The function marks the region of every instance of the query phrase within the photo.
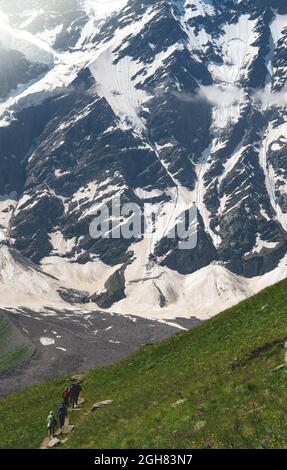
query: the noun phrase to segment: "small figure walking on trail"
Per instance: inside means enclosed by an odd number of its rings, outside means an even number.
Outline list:
[[[59,425],[61,432],[62,433],[64,429],[65,423],[65,421],[68,415],[67,408],[65,404],[65,402],[63,402],[58,408],[58,409],[57,413],[59,421]]]
[[[80,380],[79,382],[78,380],[76,384],[75,383],[76,387],[76,396],[75,401],[76,405],[78,405],[79,397],[82,389],[81,384]]]
[[[47,418],[47,420],[48,436],[51,440],[54,436],[55,434],[56,425],[56,421],[54,416],[53,411],[51,411]]]
[[[62,397],[67,408],[69,406],[70,396],[70,392],[68,387],[65,387],[64,391],[63,392]]]
[[[72,408],[76,408],[75,407],[77,404],[77,384],[75,383],[73,383],[70,388],[70,401]]]

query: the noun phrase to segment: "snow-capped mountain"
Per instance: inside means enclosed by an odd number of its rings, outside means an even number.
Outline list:
[[[205,318],[239,301],[287,275],[286,255],[287,247],[287,4],[285,0],[57,0],[0,1],[0,238],[33,262],[41,265],[41,270],[59,279],[59,286],[86,291],[92,306],[117,312],[166,317],[192,315]],[[94,217],[93,206],[104,202],[110,205],[119,195],[123,202],[135,203],[156,214],[151,235],[127,239],[93,239],[88,229]],[[194,204],[197,208],[197,245],[194,249],[180,250],[176,240],[167,235]],[[128,218],[119,217],[118,225],[128,223]]]

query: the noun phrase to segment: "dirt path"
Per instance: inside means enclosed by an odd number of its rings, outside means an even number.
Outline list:
[[[60,437],[63,436],[67,436],[73,432],[75,428],[75,425],[71,425],[70,422],[69,416],[65,419],[65,424],[63,430],[58,429],[56,433],[55,434],[54,438],[50,439],[49,437],[44,438],[44,439],[39,448],[42,449],[47,449],[59,446],[61,443],[66,442],[67,438],[67,437],[61,440]],[[81,411],[81,405],[85,403],[84,397],[80,397],[78,401],[78,405],[73,409],[76,410]],[[73,410],[72,408],[71,411]]]

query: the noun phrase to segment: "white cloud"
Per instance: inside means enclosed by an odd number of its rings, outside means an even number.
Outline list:
[[[285,87],[285,88],[277,92],[271,92],[271,90],[261,90],[255,93],[254,97],[257,102],[261,104],[263,108],[267,109],[267,108],[279,106],[280,107],[286,107],[287,105],[287,87]]]
[[[210,86],[202,86],[195,94],[177,93],[176,92],[176,96],[183,101],[188,102],[193,102],[199,100],[204,100],[208,102],[214,106],[219,108],[223,107],[236,105],[242,101],[244,97],[245,91],[236,86],[229,86],[225,88],[217,85],[212,85]]]
[[[205,99],[212,104],[217,107],[233,106],[239,103],[243,100],[244,96],[244,90],[240,89],[239,87],[233,86],[225,88],[214,85],[210,86],[204,86],[200,88],[198,96]]]
[[[204,100],[219,109],[224,107],[235,106],[244,101],[244,97],[247,95],[247,91],[237,86],[232,86],[224,87],[217,85],[212,85],[210,86],[203,86],[194,94],[181,93],[179,92],[175,94],[180,100],[187,102],[193,102],[199,100]],[[287,86],[279,92],[273,92],[269,89],[265,89],[252,92],[249,96],[253,99],[265,109],[278,106],[283,107],[287,107]]]

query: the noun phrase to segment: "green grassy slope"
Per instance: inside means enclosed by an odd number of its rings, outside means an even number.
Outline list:
[[[21,364],[31,355],[33,351],[33,347],[24,337],[12,324],[4,314],[0,314],[0,374]],[[0,385],[1,383],[1,377],[0,379]]]
[[[118,364],[89,372],[85,376],[84,392],[86,400],[83,411],[70,413],[76,429],[64,446],[73,448],[145,448],[176,448],[211,447],[240,448],[287,447],[287,381],[286,368],[272,373],[273,368],[284,362],[285,351],[284,344],[287,338],[287,281],[283,281],[252,298],[210,320],[192,331],[177,335],[158,345],[145,347],[139,352]],[[31,387],[0,402],[0,447],[38,447],[45,435],[45,419],[47,414],[57,403],[65,380],[56,380]],[[110,407],[88,414],[84,412],[97,400],[113,399],[114,403]],[[171,405],[181,398],[187,400],[176,408]]]

